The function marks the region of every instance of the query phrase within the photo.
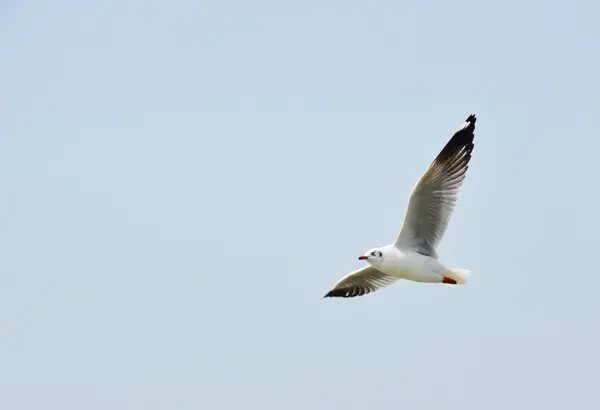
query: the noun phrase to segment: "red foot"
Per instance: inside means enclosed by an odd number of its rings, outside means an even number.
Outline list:
[[[456,281],[450,278],[446,277],[445,276],[442,282],[443,283],[448,284],[452,284],[456,285],[457,283]]]

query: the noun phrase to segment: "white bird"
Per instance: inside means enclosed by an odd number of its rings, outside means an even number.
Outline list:
[[[356,297],[375,291],[400,279],[429,283],[442,283],[450,285],[466,284],[470,271],[458,268],[449,268],[438,262],[436,248],[441,240],[456,202],[458,191],[464,180],[474,145],[475,115],[470,115],[438,155],[414,187],[410,197],[402,229],[394,243],[383,247],[371,249],[357,259],[366,261],[369,265],[352,273],[341,279],[324,297]]]

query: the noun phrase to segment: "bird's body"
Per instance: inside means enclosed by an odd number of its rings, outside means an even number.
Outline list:
[[[427,283],[439,283],[443,281],[446,273],[446,268],[435,259],[410,250],[401,250],[392,245],[388,245],[380,249],[384,256],[380,263],[373,263],[372,267],[386,274],[395,278]]]
[[[372,249],[358,259],[367,261],[369,265],[351,273],[338,282],[325,297],[349,297],[360,296],[391,284],[400,279],[428,283],[442,283],[450,285],[466,284],[470,272],[464,269],[449,268],[438,262],[436,248],[441,240],[456,202],[458,190],[464,180],[474,145],[473,143],[476,118],[472,114],[449,141],[417,183],[412,191],[405,218],[401,231],[394,243],[383,247]]]

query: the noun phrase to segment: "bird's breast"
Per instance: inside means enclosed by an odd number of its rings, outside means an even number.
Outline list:
[[[383,272],[390,275],[403,278],[409,278],[424,270],[426,266],[428,257],[415,253],[407,253],[399,252],[391,256],[385,260],[381,267],[376,267]]]

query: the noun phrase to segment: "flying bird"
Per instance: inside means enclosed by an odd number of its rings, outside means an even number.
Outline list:
[[[368,262],[367,267],[354,271],[343,278],[323,297],[356,297],[375,291],[402,279],[418,282],[458,285],[466,284],[470,274],[469,270],[457,268],[449,268],[439,262],[436,248],[442,238],[455,205],[459,188],[464,181],[474,146],[474,134],[476,118],[472,113],[463,123],[415,185],[411,193],[403,225],[399,234],[393,244],[371,249],[357,259]]]

